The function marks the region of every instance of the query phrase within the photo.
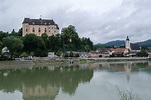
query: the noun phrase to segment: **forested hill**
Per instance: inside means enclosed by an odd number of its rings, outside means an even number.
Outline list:
[[[118,47],[126,45],[125,44],[125,40],[114,40],[116,41],[112,41],[102,44],[100,43],[95,45],[99,45],[102,46],[100,45],[105,46],[117,46]],[[151,47],[151,39],[148,40],[140,42],[133,43],[135,44],[139,44],[141,46],[147,46]]]

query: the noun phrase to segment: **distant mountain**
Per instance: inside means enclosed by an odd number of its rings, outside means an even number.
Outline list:
[[[97,46],[124,46],[125,45],[125,41],[123,40],[114,40],[116,41],[111,41],[103,44],[99,43],[95,45]]]
[[[150,46],[151,48],[151,39],[141,42],[136,42],[141,46]]]
[[[125,44],[125,40],[114,40],[116,41],[112,41],[102,44],[101,43],[95,44],[98,46],[115,46],[119,47],[120,46],[124,46]],[[133,43],[135,44],[139,44],[141,46],[150,46],[151,48],[151,39],[148,40],[140,42]]]
[[[124,46],[125,45],[125,41],[123,40],[114,40],[116,41],[111,41],[104,44],[104,45],[109,46]]]

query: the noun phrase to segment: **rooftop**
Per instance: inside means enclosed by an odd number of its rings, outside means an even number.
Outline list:
[[[23,24],[26,23],[28,23],[30,25],[54,25],[58,28],[56,29],[59,29],[58,25],[52,20],[48,19],[40,19],[42,18],[36,19],[24,18]]]

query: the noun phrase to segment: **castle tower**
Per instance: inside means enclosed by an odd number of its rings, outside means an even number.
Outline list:
[[[127,35],[127,38],[125,42],[125,48],[131,50],[129,37]]]

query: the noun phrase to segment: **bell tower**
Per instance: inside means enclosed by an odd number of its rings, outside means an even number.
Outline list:
[[[127,48],[127,49],[131,50],[130,45],[130,41],[128,35],[125,42],[125,48]]]

